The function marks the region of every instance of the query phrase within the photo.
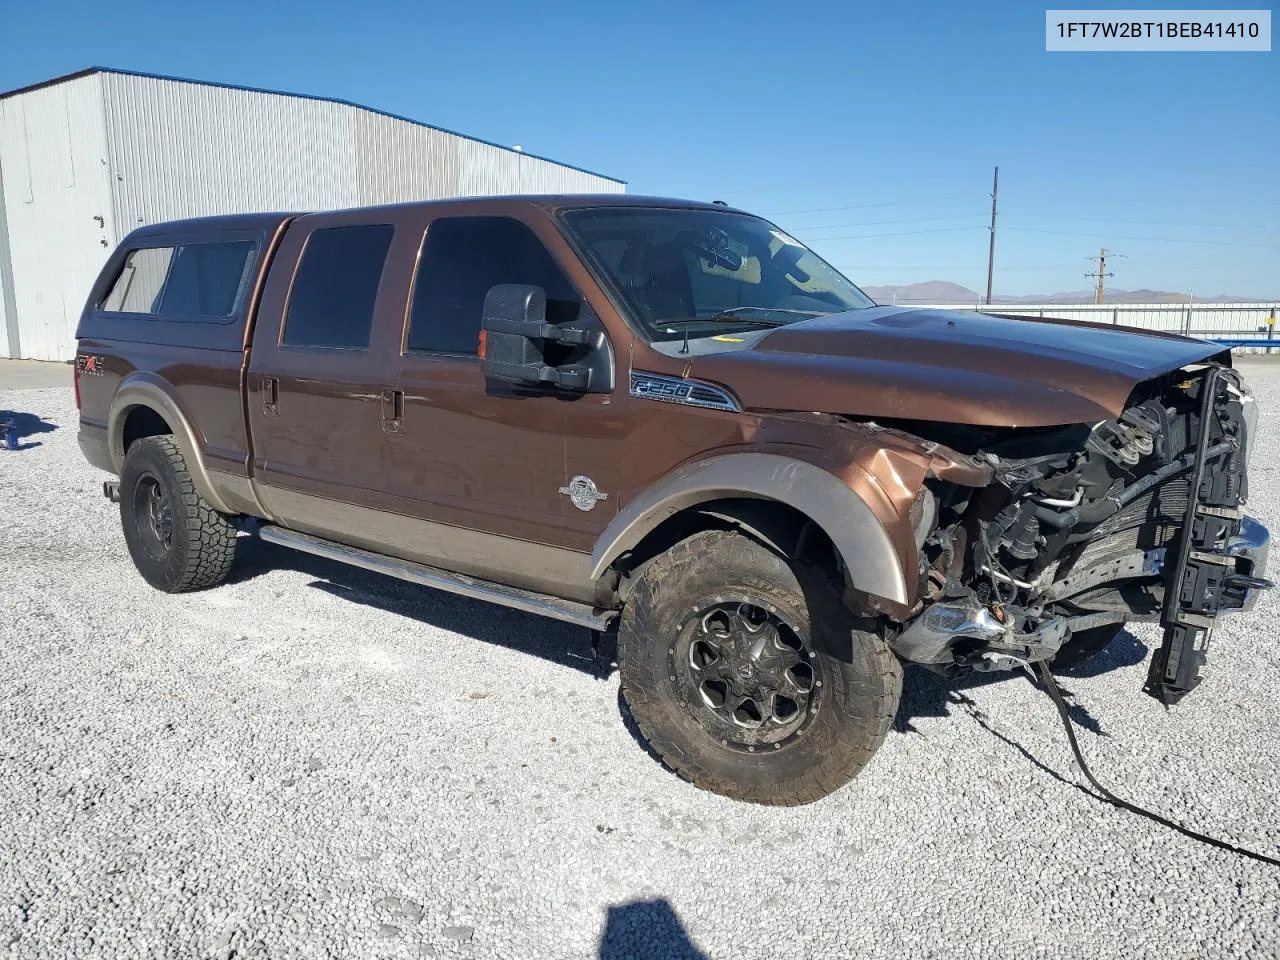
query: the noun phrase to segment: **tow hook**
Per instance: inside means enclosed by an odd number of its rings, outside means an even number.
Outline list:
[[[103,496],[113,503],[119,503],[120,497],[120,485],[118,481],[107,481],[103,483]]]

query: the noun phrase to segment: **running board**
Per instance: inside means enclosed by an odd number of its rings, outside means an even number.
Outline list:
[[[259,527],[258,536],[265,541],[439,590],[490,602],[537,615],[570,623],[598,631],[606,631],[617,612],[473,578],[315,537],[310,535],[267,524]]]

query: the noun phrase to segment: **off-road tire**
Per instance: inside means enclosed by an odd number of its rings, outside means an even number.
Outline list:
[[[1070,669],[1085,663],[1100,653],[1115,640],[1125,627],[1125,623],[1112,623],[1073,633],[1054,656],[1051,666],[1055,672]]]
[[[640,732],[665,765],[696,786],[732,798],[770,805],[797,805],[816,801],[846,784],[867,764],[891,728],[901,692],[902,667],[882,638],[842,606],[831,579],[806,564],[792,564],[753,539],[736,532],[706,530],[679,543],[644,567],[628,598],[618,631],[618,658],[622,694]],[[803,734],[773,749],[748,747],[718,739],[697,716],[703,704],[671,678],[680,667],[672,652],[678,635],[710,598],[747,595],[772,608],[808,633],[823,689]]]
[[[177,443],[169,436],[155,436],[138,439],[130,447],[125,458],[120,483],[120,515],[126,543],[133,562],[146,581],[158,590],[173,593],[204,589],[224,582],[233,566],[236,544],[236,530],[226,517],[212,508],[196,489]],[[157,533],[148,509],[157,496],[168,507],[167,541]]]

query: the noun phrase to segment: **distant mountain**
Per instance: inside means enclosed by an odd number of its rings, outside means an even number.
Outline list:
[[[935,280],[898,286],[861,286],[862,290],[879,304],[941,304],[980,303],[984,296],[962,285],[946,281]],[[1153,303],[1185,303],[1192,298],[1189,293],[1148,290],[1107,289],[1104,302],[1112,304]],[[1013,296],[997,295],[993,298],[996,303],[1022,304],[1027,303],[1094,303],[1094,291],[1076,291],[1045,294]],[[1232,302],[1264,302],[1250,298],[1227,296],[1202,297],[1197,295],[1194,299],[1197,303]]]
[[[882,304],[905,303],[958,303],[975,302],[979,300],[979,294],[961,285],[945,281],[927,281],[901,286],[861,286],[862,290],[875,301]]]
[[[1106,303],[1121,304],[1146,303],[1186,303],[1194,298],[1191,293],[1162,291],[1146,289],[1129,290],[1119,289],[1106,289],[1104,298]],[[996,297],[1000,302],[1017,303],[1093,303],[1095,296],[1093,291],[1077,291],[1066,293],[1060,293],[1014,297]],[[1241,302],[1262,302],[1249,298],[1219,295],[1214,297],[1194,296],[1195,303]]]

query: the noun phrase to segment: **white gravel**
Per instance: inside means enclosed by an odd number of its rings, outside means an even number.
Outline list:
[[[245,541],[235,583],[177,598],[152,591],[133,570],[99,474],[81,460],[68,390],[0,391],[0,409],[35,415],[55,429],[27,438],[39,446],[0,454],[0,955],[27,957],[790,957],[1257,957],[1280,953],[1280,871],[1207,847],[1092,799],[1081,788],[1051,703],[1021,677],[963,683],[957,691],[927,674],[910,672],[898,729],[855,783],[823,802],[799,809],[753,808],[698,791],[664,771],[635,741],[620,717],[616,676],[598,680],[588,672],[586,632]],[[1275,597],[1218,630],[1204,686],[1169,713],[1141,693],[1142,649],[1158,636],[1145,627],[1068,685],[1102,735],[1084,733],[1082,745],[1104,783],[1191,826],[1274,855],[1280,852],[1280,635]],[[1280,530],[1280,365],[1249,365],[1267,417],[1254,456],[1252,512]]]

